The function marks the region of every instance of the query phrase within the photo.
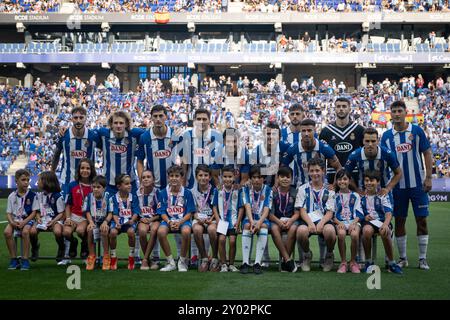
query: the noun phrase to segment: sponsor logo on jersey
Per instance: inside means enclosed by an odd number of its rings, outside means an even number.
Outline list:
[[[194,155],[199,157],[203,157],[208,156],[209,152],[209,148],[196,148],[194,151]]]
[[[351,144],[347,142],[341,142],[335,145],[335,150],[338,152],[350,152],[353,148],[352,144]]]
[[[132,215],[131,209],[120,209],[120,216],[123,217],[131,217]]]
[[[125,145],[119,145],[111,144],[110,146],[110,150],[115,153],[121,153],[119,154],[127,152],[127,146]]]
[[[145,216],[152,216],[154,215],[154,211],[152,207],[151,207],[146,206],[141,208],[141,213]]]
[[[82,150],[72,150],[70,154],[72,158],[79,159],[86,158],[87,156],[87,152],[86,152]]]
[[[167,158],[171,156],[171,151],[169,150],[158,150],[153,153],[153,156],[158,159],[163,159]]]
[[[184,213],[184,208],[179,206],[175,206],[171,207],[168,207],[167,209],[167,213],[172,216],[174,216],[179,215]]]
[[[400,153],[406,153],[412,150],[412,144],[408,143],[403,143],[396,146],[396,151]]]

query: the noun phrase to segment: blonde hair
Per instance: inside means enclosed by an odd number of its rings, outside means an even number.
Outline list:
[[[124,118],[126,123],[126,130],[130,130],[131,128],[132,120],[130,114],[124,111],[116,111],[110,115],[107,122],[109,128],[112,128],[113,120],[114,118],[119,117]]]

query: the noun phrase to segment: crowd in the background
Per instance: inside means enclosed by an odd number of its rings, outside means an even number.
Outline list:
[[[0,0],[0,12],[17,13],[21,13],[25,12],[32,13],[36,13],[57,12],[59,9],[61,4],[61,0]]]
[[[389,1],[385,0],[342,0],[336,3],[336,1],[318,0],[245,0],[245,5],[243,10],[249,12],[268,12],[266,13],[294,11],[303,12],[375,12],[379,11],[394,12],[404,12],[413,11],[417,12],[430,11],[448,11],[448,0],[393,0]]]
[[[375,12],[379,11],[392,12],[402,12],[449,11],[449,0],[342,0],[338,2],[326,0],[244,0],[243,12],[262,12],[267,13],[292,11],[303,12]],[[227,10],[227,3],[220,0],[174,0],[176,1],[162,0],[73,0],[72,2],[76,4],[81,11],[87,13],[116,12],[150,12],[154,11],[165,12],[171,11],[180,12],[206,12],[215,13]],[[25,12],[33,13],[56,12],[60,9],[61,4],[61,0],[0,0],[0,12],[20,13]]]
[[[277,122],[282,126],[289,123],[287,110],[293,102],[302,105],[307,117],[312,118],[319,124],[319,129],[335,120],[333,116],[334,101],[337,96],[346,96],[350,98],[353,106],[353,119],[362,125],[379,127],[380,133],[384,127],[373,122],[372,111],[386,111],[392,102],[401,98],[410,99],[417,98],[419,117],[414,116],[413,121],[423,127],[432,144],[435,161],[435,177],[450,176],[448,153],[450,149],[450,82],[439,77],[426,81],[421,75],[405,77],[398,80],[388,79],[376,82],[370,80],[366,86],[350,92],[344,82],[333,79],[318,81],[312,77],[301,79],[295,78],[289,82],[276,83],[275,79],[265,82],[243,76],[234,83],[230,77],[221,76],[217,79],[209,77],[200,80],[198,86],[194,85],[189,76],[175,75],[168,81],[157,79],[142,79],[136,89],[122,93],[118,77],[113,74],[98,82],[95,74],[83,81],[78,77],[63,76],[56,82],[46,84],[37,77],[32,88],[10,87],[0,84],[0,151],[2,159],[14,161],[20,152],[24,152],[35,167],[29,167],[31,171],[37,172],[49,169],[54,147],[54,139],[59,127],[69,123],[71,109],[76,106],[84,106],[88,111],[88,127],[95,128],[105,125],[108,116],[111,112],[122,108],[130,112],[136,127],[148,127],[150,123],[150,111],[153,105],[162,104],[169,112],[169,126],[186,127],[192,125],[193,113],[197,108],[208,108],[212,115],[211,123],[216,128],[222,130],[228,127],[239,127],[246,136],[253,136],[254,144],[260,140],[262,126],[269,122]],[[225,106],[226,97],[233,92],[241,96],[240,115],[236,118]],[[97,169],[102,168],[101,157],[97,157]],[[13,149],[11,141],[17,142],[17,148]]]

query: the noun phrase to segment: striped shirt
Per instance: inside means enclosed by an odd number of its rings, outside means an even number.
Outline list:
[[[337,192],[335,198],[335,218],[340,221],[346,223],[350,223],[357,218],[363,221],[364,217],[363,211],[361,207],[361,198],[356,192],[344,193]]]
[[[267,207],[269,211],[272,206],[272,192],[271,188],[267,185],[263,185],[262,189],[257,193],[253,188],[249,187],[244,187],[242,194],[242,204],[243,206],[247,204],[251,206],[252,210],[252,214],[254,219],[259,219],[263,213],[263,209]],[[268,216],[265,218],[268,219]]]
[[[319,190],[314,189],[310,183],[304,183],[298,190],[294,207],[298,209],[302,208],[306,210],[306,213],[311,213],[317,210],[319,210],[324,216],[328,210],[334,212],[334,201],[335,195],[334,191],[331,191],[324,187]]]
[[[155,186],[161,189],[166,187],[168,183],[167,176],[167,170],[175,161],[176,152],[174,148],[178,142],[178,137],[174,137],[174,130],[168,126],[165,138],[159,138],[154,134],[153,129],[146,130],[140,137],[139,142],[139,148],[137,154],[137,158],[142,161],[146,160],[146,169],[150,170],[153,174],[155,179]]]
[[[58,138],[56,145],[57,149],[62,150],[63,158],[61,176],[62,183],[68,185],[70,182],[75,180],[75,174],[80,160],[84,158],[88,158],[95,161],[95,147],[100,147],[99,142],[100,142],[96,131],[94,130],[85,129],[82,139],[75,137],[73,133],[73,128],[69,128],[65,133],[63,137]]]
[[[332,159],[335,155],[335,151],[327,144],[315,138],[315,145],[312,151],[308,151],[304,150],[300,140],[300,142],[289,147],[287,154],[283,161],[287,166],[293,161],[297,163],[299,169],[300,175],[299,175],[296,183],[297,186],[302,185],[309,181],[308,171],[307,167],[308,161],[313,158]]]
[[[351,173],[356,167],[359,173],[359,185],[362,189],[364,186],[364,175],[365,171],[369,170],[373,170],[381,172],[381,179],[380,183],[382,188],[386,187],[391,177],[391,173],[389,169],[395,170],[400,166],[394,153],[387,149],[383,147],[378,146],[378,150],[375,159],[368,159],[366,155],[363,147],[356,150],[350,155],[346,164],[345,165],[345,170],[350,173]]]
[[[409,124],[407,129],[401,132],[397,131],[393,128],[384,132],[381,141],[381,146],[385,147],[395,154],[402,169],[403,174],[396,188],[403,189],[420,187],[424,181],[425,175],[425,169],[421,154],[428,150],[430,148],[430,144],[424,133],[423,129],[416,125]]]
[[[361,205],[364,215],[364,216],[371,215],[372,218],[384,222],[386,213],[392,213],[393,209],[392,210],[392,205],[389,199],[389,197],[385,196],[381,197],[377,195],[368,195],[361,198]]]
[[[135,158],[139,139],[144,130],[140,128],[134,128],[129,131],[125,131],[124,138],[116,138],[112,130],[107,128],[101,128],[97,130],[100,137],[101,137],[104,162],[103,163],[103,175],[106,177],[108,185],[115,186],[115,178],[121,174],[128,174],[131,178],[132,183],[136,180],[135,163]]]
[[[300,143],[301,137],[301,133],[299,132],[292,132],[292,131],[289,126],[284,128],[281,131],[281,140],[286,143],[290,145],[294,145]],[[300,173],[300,170],[298,166],[298,163],[294,161],[289,165],[290,167],[293,171],[292,184],[295,185],[295,181],[297,181]]]
[[[216,130],[211,129],[198,135],[198,132],[194,129],[190,129],[184,133],[178,146],[180,151],[179,154],[182,158],[183,163],[188,165],[188,170],[186,174],[187,183],[187,187],[191,189],[194,185],[195,179],[195,171],[198,164],[203,164],[211,166],[212,169],[214,169],[216,150],[223,145],[222,135]]]

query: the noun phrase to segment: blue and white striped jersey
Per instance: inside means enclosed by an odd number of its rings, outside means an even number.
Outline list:
[[[399,183],[395,188],[403,189],[420,187],[424,181],[425,175],[425,169],[421,154],[430,148],[429,140],[426,138],[425,133],[419,126],[415,125],[409,124],[407,129],[402,132],[398,132],[393,128],[384,132],[381,141],[381,146],[385,147],[395,154],[402,169],[403,173]]]
[[[160,189],[164,188],[168,185],[167,172],[168,168],[176,161],[176,151],[175,147],[178,142],[179,138],[174,135],[174,130],[168,126],[168,128],[165,138],[157,138],[151,129],[146,130],[141,136],[139,140],[139,147],[137,157],[140,160],[146,160],[146,168],[153,173],[155,180],[155,186]]]
[[[102,141],[103,159],[104,159],[103,166],[103,173],[107,180],[107,185],[115,186],[115,178],[121,174],[129,174],[133,183],[136,179],[135,160],[137,151],[139,138],[144,131],[144,129],[138,128],[134,128],[129,131],[125,131],[124,138],[116,138],[112,130],[107,128],[101,128],[97,130]]]
[[[68,185],[71,181],[75,180],[75,174],[80,160],[84,158],[89,158],[95,162],[95,148],[101,146],[97,132],[94,130],[85,129],[84,134],[82,138],[76,138],[73,133],[73,128],[69,128],[65,133],[63,137],[57,138],[56,147],[62,150],[63,158],[63,162],[61,176],[62,183]]]
[[[391,171],[388,169],[394,170],[398,168],[399,164],[395,155],[395,154],[388,149],[379,146],[377,154],[375,159],[368,159],[366,155],[363,147],[356,150],[350,155],[346,164],[345,165],[345,170],[351,174],[354,169],[357,168],[359,175],[359,182],[358,180],[359,187],[364,188],[364,172],[368,170],[375,170],[381,172],[381,179],[380,183],[382,188],[386,187],[390,180],[391,176]]]

